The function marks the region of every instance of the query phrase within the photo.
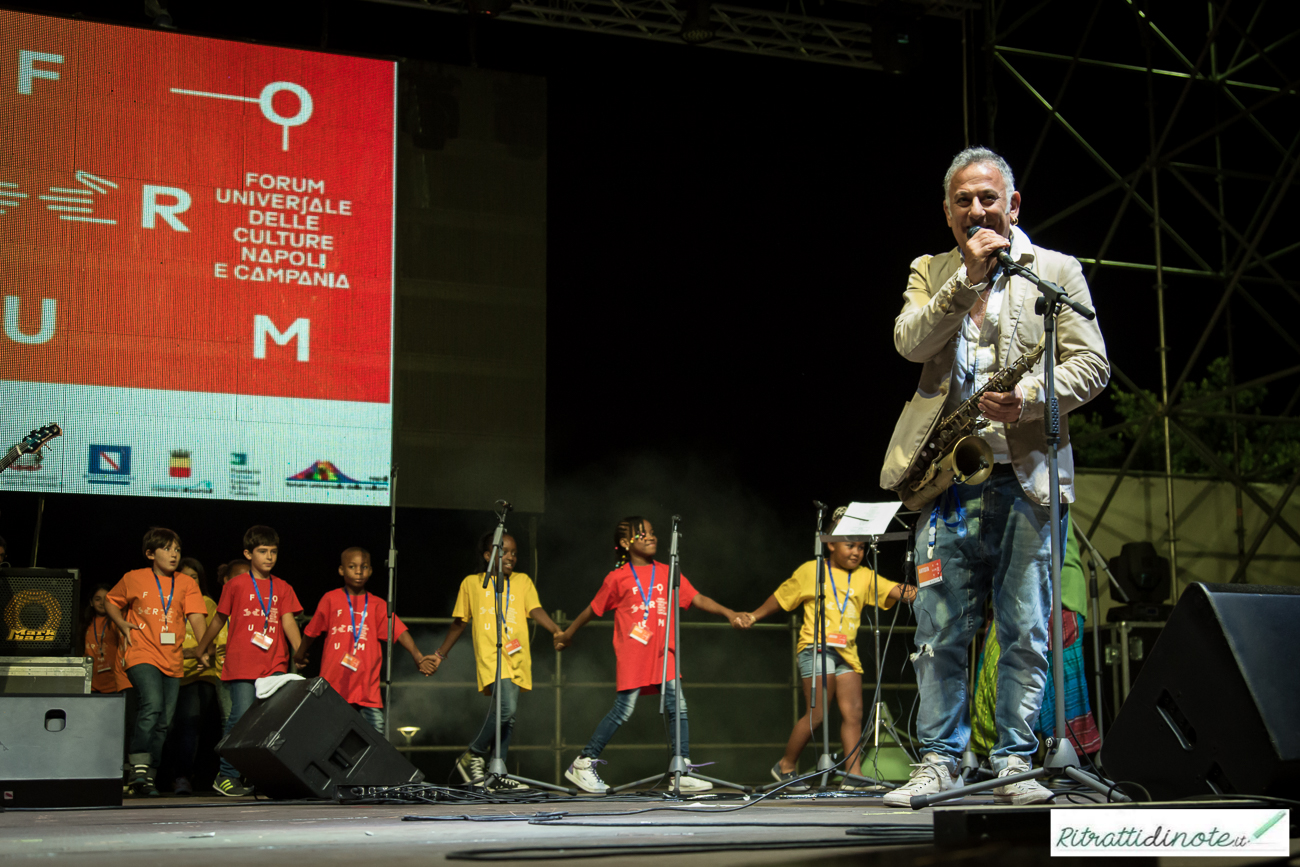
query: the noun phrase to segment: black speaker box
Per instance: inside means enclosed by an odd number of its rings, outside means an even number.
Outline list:
[[[33,568],[0,568],[0,615],[3,619],[3,630],[0,634],[0,657],[70,657],[75,655],[74,648],[79,647],[80,629],[79,570]]]
[[[1300,798],[1300,667],[1295,664],[1295,635],[1300,619],[1300,588],[1247,585],[1193,584],[1186,589],[1147,659],[1112,727],[1107,732],[1101,758],[1110,778],[1138,782],[1158,800],[1215,792]]]
[[[276,799],[332,798],[338,785],[398,785],[421,782],[425,775],[408,761],[369,724],[322,677],[292,681],[253,705],[216,747],[219,754],[235,766],[253,787]]]
[[[122,753],[125,719],[125,696],[121,693],[84,695],[28,695],[10,694],[0,697],[0,799],[4,807],[72,807],[121,805],[123,782]]]

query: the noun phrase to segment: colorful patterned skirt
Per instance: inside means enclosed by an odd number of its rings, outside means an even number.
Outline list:
[[[1096,752],[1101,746],[1101,739],[1090,707],[1083,655],[1083,616],[1066,609],[1063,614],[1063,655],[1067,728],[1076,751],[1080,756]],[[996,744],[995,708],[997,671],[1000,652],[995,625],[991,623],[977,670],[977,682],[972,720],[972,747],[975,753],[988,756]],[[1040,712],[1034,727],[1037,733],[1048,736],[1054,735],[1055,701],[1049,624],[1048,670]]]

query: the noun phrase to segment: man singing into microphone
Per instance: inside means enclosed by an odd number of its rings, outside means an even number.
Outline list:
[[[1034,731],[1046,677],[1051,585],[1048,449],[1044,425],[1045,389],[1041,359],[1010,392],[983,394],[976,434],[989,445],[996,461],[990,477],[976,485],[955,484],[921,509],[914,542],[919,584],[914,662],[919,688],[918,732],[925,754],[907,784],[885,795],[886,804],[908,806],[912,796],[936,793],[952,787],[971,731],[967,677],[967,650],[983,616],[983,602],[991,591],[998,635],[1003,647],[997,670],[996,741],[990,760],[999,777],[1029,770],[1038,744]],[[1075,302],[1093,305],[1079,262],[1069,256],[1035,246],[1018,226],[1021,198],[1006,160],[984,147],[968,148],[954,158],[944,178],[944,213],[958,247],[913,261],[903,307],[894,324],[895,347],[905,358],[923,364],[919,385],[897,424],[881,477],[881,486],[896,491],[936,422],[983,388],[993,375],[1033,349],[1043,335],[1043,318],[1034,312],[1039,292],[1027,279],[1009,275],[998,254],[1061,286]],[[1110,370],[1099,326],[1063,305],[1055,333],[1055,380],[1061,416],[1060,481],[1062,504],[1073,501],[1073,464],[1065,415],[1097,396],[1108,382]],[[994,789],[996,803],[1031,804],[1049,799],[1050,792],[1032,780]],[[1064,543],[1067,522],[1063,506],[1060,533]]]

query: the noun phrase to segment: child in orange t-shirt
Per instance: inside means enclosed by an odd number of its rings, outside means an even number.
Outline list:
[[[231,708],[223,728],[227,735],[256,700],[256,679],[288,672],[291,651],[297,653],[302,640],[294,615],[303,609],[292,587],[283,579],[271,575],[278,558],[279,538],[275,528],[256,524],[244,533],[244,554],[250,569],[246,574],[230,574],[223,588],[216,612],[206,630],[195,630],[203,635],[193,653],[206,667],[206,652],[228,621],[228,640],[221,676],[231,695]],[[224,796],[237,797],[251,794],[252,790],[240,782],[238,770],[223,756],[219,775],[212,787]]]
[[[102,584],[97,586],[83,618],[87,624],[84,640],[84,656],[91,659],[93,664],[92,692],[112,694],[120,691],[118,676],[122,671],[119,647],[118,633],[107,613],[107,600],[110,588]]]
[[[177,571],[181,551],[180,536],[170,529],[153,527],[143,537],[143,551],[152,566],[127,572],[109,592],[106,613],[120,632],[125,651],[124,665],[128,679],[138,694],[138,709],[129,747],[129,761],[133,768],[129,784],[132,795],[159,796],[154,779],[173,714],[183,671],[182,648],[186,620],[197,631],[204,630],[206,610],[198,587],[192,578]]]

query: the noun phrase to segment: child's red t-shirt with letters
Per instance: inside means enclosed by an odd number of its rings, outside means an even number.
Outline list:
[[[629,562],[608,574],[590,606],[597,616],[603,616],[607,611],[614,610],[614,629],[613,644],[616,655],[616,689],[620,691],[641,688],[648,694],[656,693],[662,677],[665,642],[670,624],[667,608],[667,595],[670,567],[656,562],[650,565],[633,567]],[[679,601],[681,609],[688,609],[698,592],[682,574]],[[675,679],[675,659],[670,656],[668,663],[668,680]],[[675,649],[675,640],[669,646],[670,655]]]
[[[325,633],[320,674],[348,703],[365,707],[383,708],[380,685],[383,657],[378,641],[387,640],[387,622],[388,614],[386,601],[368,593],[352,597],[345,588],[338,588],[325,594],[304,631],[305,635],[312,638]],[[400,619],[394,617],[394,641],[409,630]]]
[[[291,649],[282,629],[281,621],[284,614],[295,614],[303,609],[292,587],[282,579],[271,577],[254,581],[251,573],[243,573],[230,580],[223,588],[217,611],[229,619],[227,651],[221,677],[223,681],[252,680],[288,670]]]

